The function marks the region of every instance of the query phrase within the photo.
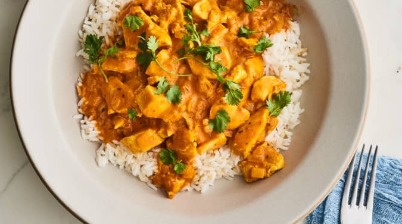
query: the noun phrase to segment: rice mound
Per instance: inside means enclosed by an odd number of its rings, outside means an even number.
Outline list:
[[[274,45],[268,49],[262,54],[265,65],[265,75],[273,75],[278,77],[286,83],[288,91],[292,93],[290,104],[284,108],[278,118],[277,128],[266,136],[266,141],[278,150],[287,150],[291,142],[293,129],[300,123],[299,116],[304,111],[299,104],[302,93],[301,86],[308,80],[309,64],[306,59],[307,55],[307,49],[302,47],[300,36],[300,30],[298,22],[291,22],[289,30],[271,35],[266,35]],[[85,99],[83,97],[78,103],[78,114],[73,117],[80,121],[81,135],[84,140],[101,143],[97,150],[95,159],[99,167],[103,167],[109,164],[124,170],[130,173],[153,189],[157,190],[149,178],[157,171],[157,163],[156,156],[160,149],[154,149],[144,153],[134,154],[125,148],[116,141],[112,143],[103,144],[96,128],[96,122],[81,114],[80,106]],[[231,180],[237,175],[242,175],[237,165],[241,158],[231,152],[227,145],[217,150],[210,151],[196,158],[195,165],[197,172],[191,185],[184,189],[188,191],[194,190],[202,193],[207,191],[219,179]],[[78,31],[81,48],[75,55],[88,59],[84,51],[84,41],[87,35],[92,34],[105,37],[106,45],[111,45],[111,37],[122,32],[117,25],[117,16],[122,7],[132,0],[96,0],[94,4],[90,5],[81,29]],[[81,85],[83,73],[79,76],[77,85]],[[90,69],[89,65],[85,65],[84,72]]]

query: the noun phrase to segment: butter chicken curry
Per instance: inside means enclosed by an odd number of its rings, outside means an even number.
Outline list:
[[[218,149],[228,143],[232,151],[244,159],[238,164],[246,182],[250,182],[268,177],[284,166],[284,157],[265,141],[265,136],[277,126],[279,112],[290,102],[290,93],[286,91],[286,84],[276,77],[264,74],[264,62],[261,54],[272,45],[266,34],[273,34],[288,28],[291,15],[292,6],[281,0],[135,0],[121,10],[118,21],[123,33],[113,35],[113,46],[105,46],[102,36],[88,35],[85,41],[85,52],[89,57],[89,62],[93,64],[91,70],[86,72],[78,91],[80,97],[86,99],[80,109],[83,114],[95,121],[102,141],[106,143],[117,141],[133,153],[142,153],[155,148],[161,148],[157,157],[158,169],[152,179],[152,183],[166,191],[169,198],[191,183],[196,171],[194,164],[195,157],[208,151]]]

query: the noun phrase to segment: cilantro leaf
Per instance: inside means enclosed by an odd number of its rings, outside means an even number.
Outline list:
[[[98,63],[104,63],[102,62],[106,61],[107,57],[112,57],[116,55],[114,54],[116,54],[121,50],[118,47],[114,46],[113,46],[109,48],[105,51],[103,56],[99,59]]]
[[[159,154],[159,157],[162,162],[166,165],[168,165],[172,164],[176,162],[176,152],[172,150],[168,149],[162,149]]]
[[[222,109],[222,110],[217,111],[216,116],[214,119],[210,119],[209,122],[210,127],[216,132],[221,133],[225,130],[231,119],[226,111]]]
[[[201,31],[200,34],[201,35],[205,36],[206,37],[210,36],[210,32],[206,29],[205,29]]]
[[[270,100],[269,98],[266,102],[266,106],[269,111],[271,116],[275,116],[276,117],[281,113],[282,109],[288,105],[291,101],[291,92],[285,91],[281,91],[277,94],[274,94]]]
[[[156,53],[154,52],[150,52],[148,48],[149,42],[151,46],[151,48],[154,48],[156,44],[157,47],[157,40],[153,38],[152,42],[146,40],[146,35],[147,34],[143,33],[139,37],[140,39],[138,43],[138,48],[143,52],[138,53],[136,58],[137,62],[144,70],[147,69],[151,62],[155,60],[156,56]]]
[[[173,165],[173,170],[178,174],[182,174],[185,169],[186,169],[186,165],[180,161],[177,161],[177,157],[176,152],[170,149],[162,149],[159,154],[159,157],[162,162],[166,165]]]
[[[262,36],[264,37],[260,38],[257,44],[254,48],[254,51],[257,53],[262,53],[268,48],[274,45],[272,43],[266,36]]]
[[[226,95],[225,96],[225,101],[230,105],[238,105],[243,97],[243,93],[241,92],[241,88],[239,84],[235,82],[228,80],[227,79],[223,85],[223,89],[227,91]]]
[[[153,60],[152,55],[150,52],[142,52],[138,53],[138,54],[136,58],[138,64],[141,65],[142,68],[145,69],[148,67]]]
[[[169,84],[165,79],[165,77],[162,77],[159,81],[157,86],[157,90],[154,93],[158,95],[165,93],[167,90],[168,92]]]
[[[218,77],[218,79],[221,83],[225,82],[221,80],[223,80],[223,77],[220,75],[225,72],[229,70],[221,64],[222,63],[212,61],[208,64],[210,69],[210,70],[215,73]]]
[[[139,36],[139,38],[138,47],[141,51],[146,52],[148,49],[146,37],[146,33],[145,32],[140,35],[142,36]]]
[[[209,62],[210,61],[214,61],[215,59],[215,55],[221,53],[221,48],[218,46],[211,45],[209,44],[204,44],[206,45],[202,45],[195,48],[190,52],[194,53],[196,55],[201,55],[205,61]]]
[[[142,19],[138,16],[134,15],[130,15],[126,17],[125,16],[124,23],[124,27],[128,28],[132,31],[138,30],[140,27],[144,25],[144,23]]]
[[[184,16],[186,21],[191,23],[193,22],[192,11],[190,9],[186,8],[184,11]]]
[[[102,36],[98,38],[97,36],[93,34],[89,34],[86,38],[84,44],[84,51],[89,57],[89,63],[93,64],[97,62],[100,56],[101,48],[103,41],[104,37]]]
[[[182,174],[186,167],[186,165],[181,162],[176,162],[173,167],[173,170],[178,174]]]
[[[254,11],[255,8],[259,6],[260,6],[260,0],[244,0],[245,5],[246,9],[246,12],[250,12]]]
[[[150,51],[151,50],[152,55],[155,57],[156,57],[155,54],[156,56],[156,51],[158,48],[158,42],[155,36],[150,36],[147,42],[147,47]]]
[[[174,104],[176,104],[180,103],[182,98],[182,94],[178,86],[177,85],[173,85],[166,93],[166,98],[171,102]]]
[[[137,113],[134,109],[130,108],[128,110],[128,116],[130,120],[134,121],[137,115]]]
[[[249,36],[255,33],[257,33],[257,31],[254,31],[247,28],[243,26],[241,27],[240,27],[237,35],[239,36],[237,37],[242,37],[249,38]]]

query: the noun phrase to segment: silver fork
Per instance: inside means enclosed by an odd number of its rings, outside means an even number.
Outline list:
[[[365,167],[365,171],[362,184],[359,189],[359,180],[361,179],[362,161],[365,145],[363,145],[360,155],[359,166],[358,164],[357,174],[354,183],[353,192],[351,192],[351,184],[357,152],[354,156],[352,161],[349,166],[349,170],[342,199],[341,212],[341,223],[346,224],[359,223],[363,224],[367,224],[372,223],[373,202],[374,198],[375,178],[376,169],[377,163],[377,154],[378,146],[375,146],[375,150],[372,150],[373,146],[371,145],[368,153],[367,160]],[[370,182],[367,197],[366,199],[366,185],[369,167],[369,162],[371,157],[373,157],[372,161]],[[359,193],[359,201],[357,201],[358,189],[360,190]],[[349,204],[350,193],[352,193],[352,198]],[[374,151],[374,156],[372,156],[372,151]]]

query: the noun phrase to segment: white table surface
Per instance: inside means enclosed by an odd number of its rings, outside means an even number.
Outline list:
[[[34,171],[22,147],[13,118],[9,90],[9,64],[14,34],[18,20],[26,0],[0,0],[0,144],[0,223],[80,223],[77,219],[68,212],[48,191]],[[358,10],[365,31],[370,60],[371,77],[370,98],[368,113],[360,143],[373,144],[378,144],[380,148],[380,154],[402,159],[402,23],[402,0],[355,0],[355,5]]]

